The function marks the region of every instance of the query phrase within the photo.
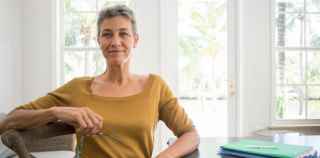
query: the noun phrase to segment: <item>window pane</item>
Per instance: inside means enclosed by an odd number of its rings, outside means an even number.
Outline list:
[[[71,4],[71,7],[75,9],[75,11],[95,11],[96,9],[96,0],[70,0]]]
[[[276,11],[279,12],[299,12],[303,11],[304,5],[304,0],[276,0]]]
[[[308,101],[308,118],[311,119],[320,119],[320,86],[309,86],[308,89],[308,96],[309,94]]]
[[[96,36],[97,33],[96,28],[96,14],[94,13],[68,13],[70,14],[65,14],[65,22],[64,26],[65,36],[65,47],[97,47]]]
[[[65,51],[64,54],[64,80],[65,82],[70,80],[74,78],[75,77],[79,76],[83,76],[85,73],[85,52],[81,51],[78,52],[74,51],[70,51],[72,52]]]
[[[275,31],[275,38],[276,46],[281,47],[303,47],[304,39],[304,34],[303,36],[304,30],[303,26],[304,20],[304,15],[302,14],[278,14],[276,18],[276,23],[275,21],[276,26]]]
[[[320,48],[320,18],[320,14],[308,14],[307,17],[306,26],[307,30],[306,37],[307,42],[306,45],[310,47],[316,47]]]
[[[320,84],[320,56],[320,52],[308,52],[308,64],[307,75],[308,83],[311,84]]]
[[[278,51],[276,55],[276,68],[277,84],[302,84],[304,83],[305,69],[305,52],[303,51]]]
[[[88,74],[92,75],[96,75],[100,74],[104,72],[106,68],[105,59],[103,55],[102,56],[102,52],[98,51],[93,51],[95,52],[89,52],[88,55]]]
[[[305,96],[304,87],[302,86],[287,86],[285,87],[279,87],[277,88],[276,105],[276,113],[277,119],[304,119],[305,117],[305,99],[304,101]]]
[[[193,120],[201,136],[205,137],[220,136],[227,136],[227,63],[227,59],[226,6],[226,1],[222,0],[204,0],[200,1],[192,0],[178,0],[178,56],[178,94],[184,107]]]
[[[306,0],[306,8],[307,12],[320,12],[320,0]]]

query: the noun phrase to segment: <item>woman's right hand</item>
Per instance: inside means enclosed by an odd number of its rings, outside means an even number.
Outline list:
[[[86,107],[52,107],[51,109],[54,115],[57,119],[58,120],[74,126],[77,132],[84,135],[94,135],[99,134],[102,132],[103,126],[103,117],[96,113],[91,110],[90,108]]]

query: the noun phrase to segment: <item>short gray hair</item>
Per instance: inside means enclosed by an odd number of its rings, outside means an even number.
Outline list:
[[[131,9],[125,5],[116,5],[102,9],[99,13],[99,14],[97,22],[97,30],[98,36],[99,38],[101,26],[102,22],[106,19],[112,18],[117,16],[121,16],[129,19],[132,25],[132,29],[134,33],[137,33],[137,29],[135,17],[133,12],[132,9]]]

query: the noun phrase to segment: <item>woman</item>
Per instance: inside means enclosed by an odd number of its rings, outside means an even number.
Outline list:
[[[136,47],[139,39],[137,32],[136,22],[132,10],[122,5],[118,5],[101,11],[99,15],[97,23],[98,35],[97,40],[107,63],[107,70],[102,74],[95,77],[83,77],[74,79],[51,93],[28,104],[19,107],[9,114],[8,118],[3,123],[2,128],[6,129],[22,129],[46,124],[50,122],[58,121],[62,121],[71,125],[77,129],[78,142],[83,142],[81,158],[104,157],[124,157],[149,158],[152,154],[155,127],[158,121],[162,120],[178,137],[177,141],[157,156],[159,158],[165,158],[180,157],[195,150],[199,143],[198,135],[191,121],[181,106],[178,105],[177,99],[172,93],[166,83],[158,76],[153,74],[145,75],[138,75],[130,72],[130,62],[132,54],[132,49]]]

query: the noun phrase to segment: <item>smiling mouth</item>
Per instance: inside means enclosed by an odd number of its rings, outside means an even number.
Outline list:
[[[124,51],[116,50],[111,50],[113,51],[108,51],[109,55],[110,54],[122,53]]]

